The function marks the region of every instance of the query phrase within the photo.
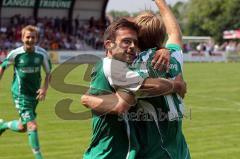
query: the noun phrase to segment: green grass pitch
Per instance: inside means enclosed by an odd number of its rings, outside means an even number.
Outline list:
[[[186,63],[184,67],[184,75],[188,85],[188,92],[185,101],[187,118],[184,121],[184,133],[190,148],[192,159],[238,159],[240,155],[240,70],[240,63]],[[73,113],[77,113],[87,110],[79,104],[80,94],[74,93],[65,92],[60,92],[50,87],[46,100],[43,102],[39,103],[37,111],[38,115],[37,119],[39,128],[39,134],[41,147],[43,154],[46,159],[81,159],[83,153],[86,149],[90,141],[91,131],[91,125],[90,120],[65,120],[58,117],[55,112],[56,103],[62,99],[69,98],[73,100],[70,109]],[[22,134],[6,131],[0,138],[0,159],[32,159],[33,155],[28,145],[27,134]],[[14,107],[11,99],[10,86],[12,78],[12,68],[9,68],[5,73],[3,78],[0,82],[0,118],[7,120],[17,119],[18,115]],[[65,83],[76,85],[87,85],[89,82],[83,81],[83,77],[86,66],[79,66],[70,72],[65,79]],[[62,77],[61,73],[58,78],[57,76],[51,80],[57,80]]]

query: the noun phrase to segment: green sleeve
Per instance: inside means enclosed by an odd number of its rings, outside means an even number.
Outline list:
[[[14,63],[14,59],[13,54],[11,51],[8,55],[3,61],[1,65],[2,68],[5,69],[10,66],[10,65]]]
[[[168,44],[167,43],[166,48],[170,50],[170,53],[172,53],[176,51],[181,51],[182,49],[180,45],[176,44]]]

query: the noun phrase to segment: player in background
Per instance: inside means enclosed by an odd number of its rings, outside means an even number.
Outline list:
[[[48,55],[46,51],[36,45],[38,38],[38,30],[35,26],[29,25],[21,29],[23,46],[11,51],[8,55],[4,60],[0,67],[0,78],[2,78],[5,70],[12,64],[14,68],[14,73],[12,85],[11,89],[13,98],[15,105],[21,119],[7,122],[1,119],[0,124],[0,135],[7,129],[17,132],[27,132],[28,136],[28,140],[31,147],[33,153],[36,159],[43,159],[40,149],[37,127],[36,116],[36,109],[38,102],[44,100],[47,93],[48,88],[50,80],[51,72],[51,63]],[[41,68],[42,66],[46,74],[44,82],[41,88]]]

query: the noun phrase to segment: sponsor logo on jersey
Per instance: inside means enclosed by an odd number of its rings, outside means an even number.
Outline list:
[[[33,73],[40,72],[40,67],[24,67],[19,70],[23,73]]]

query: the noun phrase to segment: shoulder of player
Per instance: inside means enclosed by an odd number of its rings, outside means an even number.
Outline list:
[[[182,49],[180,45],[178,44],[171,43],[169,44],[168,44],[165,46],[171,53],[176,52],[182,52]]]
[[[176,59],[176,57],[171,56],[170,60],[170,64],[175,64],[180,65],[179,61]]]
[[[38,46],[35,46],[35,53],[40,54],[44,56],[48,56],[48,52],[44,49]]]
[[[114,59],[106,57],[106,58],[103,59],[103,63],[102,65],[103,71],[106,77],[111,76],[114,74],[120,74],[126,71],[127,69],[128,71],[128,66],[126,62],[124,62]]]
[[[15,49],[10,51],[7,56],[7,58],[11,58],[9,57],[13,58],[20,54],[26,53],[25,52],[22,45],[22,47],[21,47],[19,47]]]
[[[118,67],[122,68],[123,67],[127,67],[127,63],[125,62],[124,62],[114,59],[107,57],[105,57],[105,59],[104,57],[102,61],[103,67],[108,67],[113,68]]]

